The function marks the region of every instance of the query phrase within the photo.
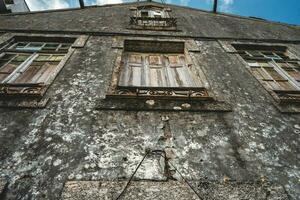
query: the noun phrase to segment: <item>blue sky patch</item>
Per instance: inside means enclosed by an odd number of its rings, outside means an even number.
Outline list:
[[[238,15],[255,17],[262,18],[273,21],[281,22],[300,25],[300,0],[219,0],[219,11]],[[79,7],[78,0],[25,0],[32,11],[45,10],[51,9],[70,8]],[[166,3],[192,7],[207,10],[211,10],[213,6],[213,0],[165,0]],[[99,5],[119,3],[131,2],[135,0],[84,0],[86,5]]]

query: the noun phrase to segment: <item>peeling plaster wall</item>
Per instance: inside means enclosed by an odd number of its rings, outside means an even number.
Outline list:
[[[226,176],[237,181],[255,181],[263,176],[273,182],[284,185],[289,194],[296,200],[299,195],[299,149],[300,115],[281,114],[273,104],[273,99],[257,81],[248,72],[244,65],[231,54],[226,54],[216,41],[198,41],[202,53],[195,55],[209,80],[214,92],[235,106],[233,112],[225,113],[200,113],[101,111],[95,109],[96,100],[104,97],[109,85],[114,61],[116,57],[116,50],[111,49],[112,37],[91,37],[84,48],[77,49],[47,92],[51,100],[45,109],[1,109],[0,120],[0,176],[9,180],[7,199],[59,199],[65,180],[120,180],[128,179],[144,155],[146,149],[161,149],[167,152],[171,162],[188,180],[221,180]],[[151,155],[142,165],[135,178],[143,179],[166,180],[163,158]],[[179,174],[171,174],[176,178],[180,178]]]
[[[217,41],[209,40],[201,40],[197,41],[201,53],[191,53],[192,58],[198,61],[207,78],[213,91],[216,96],[233,105],[233,111],[225,113],[211,112],[163,112],[101,111],[96,109],[97,101],[105,96],[111,80],[112,71],[118,50],[112,48],[113,36],[91,36],[85,46],[76,50],[49,89],[45,95],[51,99],[45,109],[22,109],[0,108],[0,177],[10,181],[6,194],[7,199],[59,199],[62,191],[64,182],[68,180],[127,180],[143,157],[147,149],[164,150],[173,165],[189,180],[204,180],[219,181],[226,177],[243,182],[264,179],[283,185],[288,194],[295,200],[300,196],[299,177],[300,114],[283,114],[275,107],[273,98],[247,70],[244,63],[236,55],[225,53]],[[129,4],[111,7],[88,8],[83,10],[65,11],[24,15],[0,15],[0,29],[10,29],[76,31],[92,31],[129,33],[162,34],[172,36],[222,37],[299,40],[300,28],[254,20],[230,17],[176,7],[172,10],[178,18],[181,32],[132,31],[127,29]],[[134,179],[166,180],[166,161],[159,156],[151,155],[144,162]],[[289,47],[300,57],[300,44],[282,44]],[[10,35],[0,35],[0,44],[8,39]],[[167,175],[181,180],[178,173],[173,172]]]

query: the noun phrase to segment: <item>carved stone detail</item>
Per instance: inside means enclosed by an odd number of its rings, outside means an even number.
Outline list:
[[[2,87],[0,84],[0,96],[12,95],[15,96],[22,95],[26,95],[41,96],[44,92],[46,88],[45,89],[45,85],[41,85],[25,86],[20,86],[16,85],[12,86],[3,85]]]
[[[150,88],[134,87],[117,87],[114,92],[114,93],[109,95],[110,97],[115,96],[122,97],[126,98],[126,97],[130,98],[131,97],[147,97],[156,98],[154,97],[163,98],[186,98],[207,99],[212,99],[209,95],[207,90],[204,88],[158,88],[154,88],[148,87]]]

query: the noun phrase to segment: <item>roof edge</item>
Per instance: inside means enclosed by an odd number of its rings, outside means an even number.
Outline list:
[[[300,40],[290,40],[271,38],[247,38],[225,37],[211,37],[207,36],[187,35],[183,35],[171,36],[157,33],[159,34],[137,33],[131,33],[109,32],[87,31],[67,31],[51,30],[53,31],[45,30],[36,30],[30,29],[32,30],[24,29],[0,29],[0,33],[8,33],[27,34],[31,33],[32,34],[41,34],[62,35],[80,35],[101,36],[123,36],[128,37],[126,36],[145,37],[153,37],[168,38],[189,39],[213,40],[220,40],[241,41],[263,42],[276,43],[285,43],[300,44]]]
[[[263,19],[258,17],[248,16],[244,16],[228,13],[220,12],[214,13],[216,12],[201,9],[197,8],[187,7],[189,6],[183,6],[172,4],[165,4],[157,2],[154,2],[142,1],[140,2],[130,2],[114,4],[97,5],[87,6],[84,9],[94,8],[101,7],[126,6],[129,5],[146,5],[144,4],[151,5],[162,5],[166,6],[171,7],[183,8],[191,10],[199,11],[214,15],[218,15],[236,18],[249,20],[253,21],[257,21],[265,23],[269,23],[274,24],[288,26],[288,27],[300,29],[300,25],[292,24],[281,22],[272,21],[267,19]],[[3,16],[26,15],[31,14],[47,13],[58,12],[70,11],[79,10],[83,10],[79,7],[75,7],[77,8],[58,9],[46,10],[39,11],[23,12],[16,13],[0,14],[0,17]]]

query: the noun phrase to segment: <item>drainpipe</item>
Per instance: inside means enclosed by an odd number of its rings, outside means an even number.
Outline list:
[[[80,8],[83,9],[85,8],[84,1],[85,0],[79,0]]]
[[[213,12],[216,13],[217,13],[218,4],[218,0],[214,0]]]
[[[6,13],[10,13],[10,10],[8,10],[4,1],[5,0],[0,0],[0,14]]]

